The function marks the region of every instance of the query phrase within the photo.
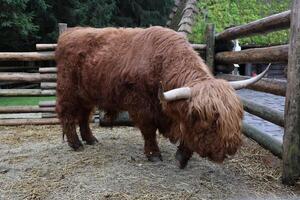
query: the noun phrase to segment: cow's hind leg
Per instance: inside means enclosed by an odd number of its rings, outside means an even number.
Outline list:
[[[82,150],[83,148],[83,146],[79,139],[77,134],[76,131],[76,126],[75,122],[73,118],[63,118],[65,117],[61,118],[61,122],[63,133],[63,135],[66,135],[67,139],[68,145],[75,150]]]
[[[78,107],[75,100],[76,99],[75,97],[68,99],[67,100],[66,96],[61,95],[66,93],[59,92],[57,98],[56,111],[60,120],[60,121],[62,128],[63,133],[63,137],[66,136],[67,140],[69,146],[75,150],[78,150],[83,149],[83,146],[77,135],[76,130],[76,119],[78,115],[77,114],[77,107]]]
[[[193,152],[188,148],[185,146],[183,142],[181,142],[176,152],[175,157],[177,161],[178,166],[180,169],[184,169],[186,166],[189,160],[192,156]]]
[[[86,142],[86,144],[91,145],[93,145],[98,142],[97,138],[93,135],[91,130],[89,126],[89,122],[91,111],[92,113],[92,108],[87,108],[85,109],[81,109],[79,113],[78,120],[80,131],[81,136],[82,140]]]

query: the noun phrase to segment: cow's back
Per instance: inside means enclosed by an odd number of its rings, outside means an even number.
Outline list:
[[[76,93],[80,99],[92,104],[99,105],[104,109],[128,109],[140,102],[149,103],[154,101],[158,101],[157,96],[158,84],[160,80],[160,68],[163,60],[162,56],[165,52],[167,48],[173,47],[173,41],[178,41],[179,36],[173,31],[159,27],[152,27],[147,29],[133,28],[106,28],[102,29],[88,28],[73,28],[62,34],[59,39],[56,54],[56,59],[58,70],[58,79],[57,90],[58,96],[62,96],[72,91]],[[167,45],[163,46],[165,42]]]
[[[145,92],[145,88],[147,84],[146,80],[150,80],[149,74],[151,73],[150,65],[151,49],[151,42],[147,44],[135,40],[146,30],[144,29],[126,29],[106,28],[102,29],[88,28],[73,28],[62,34],[59,39],[56,54],[56,59],[58,71],[58,77],[57,90],[58,96],[63,96],[70,91],[76,92],[80,99],[90,103],[97,104],[103,107],[128,106],[130,101],[127,97],[133,98],[134,95],[139,92]]]

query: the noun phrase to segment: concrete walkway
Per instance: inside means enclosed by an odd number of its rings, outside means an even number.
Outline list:
[[[285,98],[285,97],[275,95],[267,93],[254,91],[255,90],[244,89],[238,91],[239,96],[240,96],[255,102],[255,103],[263,105],[268,107],[271,109],[277,110],[283,112],[284,112]],[[284,130],[283,128],[270,122],[269,122],[249,113],[245,113],[245,119],[244,117],[245,122],[256,127],[257,128],[267,133],[271,136],[282,142]]]

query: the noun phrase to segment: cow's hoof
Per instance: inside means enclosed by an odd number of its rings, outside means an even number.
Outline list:
[[[75,151],[82,151],[84,149],[83,144],[79,141],[75,143],[68,142],[68,145]]]
[[[178,149],[175,155],[175,159],[177,160],[176,164],[177,162],[177,166],[181,169],[184,169],[187,165],[190,158],[190,156],[186,156],[184,153],[179,150]]]
[[[147,155],[148,160],[151,162],[156,162],[163,161],[162,157],[160,153],[155,153],[157,154],[153,154]]]
[[[83,140],[85,141],[87,145],[93,145],[99,142],[95,136],[91,136],[90,138],[86,139]]]

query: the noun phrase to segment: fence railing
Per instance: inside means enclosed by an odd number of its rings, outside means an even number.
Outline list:
[[[210,37],[214,37],[215,41],[210,45],[207,44],[207,52],[211,58],[215,58],[212,63],[225,65],[232,64],[255,63],[288,63],[288,72],[287,81],[265,79],[249,87],[251,89],[270,93],[283,96],[286,96],[285,112],[284,113],[256,103],[243,98],[241,99],[244,105],[244,109],[248,112],[280,126],[284,128],[284,132],[283,143],[273,138],[268,134],[251,125],[244,122],[243,127],[243,131],[245,135],[255,140],[264,147],[268,149],[275,155],[283,159],[283,168],[282,183],[290,185],[294,184],[300,176],[300,141],[300,64],[299,60],[300,54],[300,0],[294,0],[292,10],[287,11],[277,14],[243,25],[227,29],[220,33],[216,34],[212,30]],[[290,41],[288,45],[284,45],[261,48],[253,48],[236,52],[232,51],[219,52],[215,53],[213,50],[218,49],[217,44],[220,44],[220,41],[225,43],[235,39],[257,35],[280,30],[286,29],[290,27]],[[229,80],[237,80],[244,79],[244,77],[233,75],[220,75],[219,77]],[[212,29],[210,24],[207,29]]]
[[[247,88],[258,91],[270,93],[275,95],[284,96],[286,95],[287,80],[276,79],[266,78],[262,78],[260,81],[254,84],[247,87]],[[229,74],[219,74],[215,75],[219,78],[221,78],[230,81],[243,80],[248,79],[251,77],[245,76],[240,76]]]
[[[225,65],[232,64],[257,63],[288,63],[288,57],[289,45],[281,45],[279,46],[274,46],[262,48],[255,48],[238,51],[230,51],[218,52],[214,55],[210,56],[214,58],[213,63]],[[212,55],[215,52],[208,48],[218,49],[219,41],[228,42],[233,39],[238,39],[242,37],[251,36],[289,28],[288,24],[290,23],[291,11],[288,11],[277,14],[240,26],[230,28],[218,34],[213,35],[215,40],[214,45],[207,45],[208,51],[212,51]],[[246,136],[250,137],[279,157],[282,157],[282,143],[275,139],[269,136],[269,134],[258,129],[251,125],[244,122],[243,127],[243,131]],[[242,99],[245,110],[250,113],[280,126],[284,127],[284,114],[279,112],[264,105],[260,105],[246,99]],[[264,78],[257,83],[250,86],[249,89],[285,96],[286,92],[287,82],[285,81]],[[225,74],[217,76],[231,81],[246,79],[247,77]],[[212,25],[208,25],[208,29],[211,29]],[[210,35],[214,34],[212,31]]]
[[[290,27],[290,20],[291,12],[290,10],[281,13],[269,16],[265,18],[254,21],[247,24],[234,27],[228,29],[216,35],[216,40],[231,40],[239,38],[251,36],[275,31],[286,29]]]
[[[0,89],[0,97],[9,97],[32,96],[55,96],[56,92],[56,79],[57,67],[40,67],[37,72],[33,73],[19,72],[6,72],[4,71],[0,72],[0,82],[23,83],[39,83],[39,89]],[[49,124],[58,123],[55,113],[55,101],[41,101],[38,106],[12,106],[0,107],[0,114],[13,114],[10,119],[0,119],[0,125],[15,125],[38,124]],[[58,44],[36,44],[37,52],[4,52],[0,53],[0,61],[26,61],[30,62],[35,61],[54,61],[54,51]],[[192,47],[197,51],[205,54],[206,46],[205,44],[192,44]],[[67,24],[61,23],[59,25],[59,33],[61,33],[67,29]],[[27,118],[31,113],[35,118],[33,119],[21,119],[18,117],[24,118],[23,114],[26,114]],[[116,124],[128,124],[121,118],[117,120]],[[100,119],[101,125],[105,125],[106,123],[101,117]],[[36,117],[36,113],[40,113],[40,122]],[[93,118],[99,117],[97,115]]]

